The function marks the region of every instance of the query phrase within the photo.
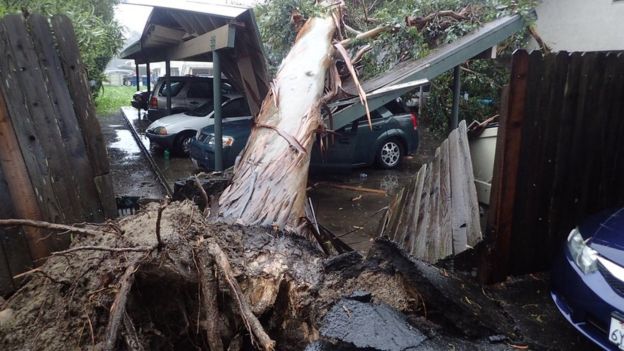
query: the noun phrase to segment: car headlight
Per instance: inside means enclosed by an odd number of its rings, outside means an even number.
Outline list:
[[[235,140],[233,137],[229,136],[222,136],[222,143],[223,147],[228,147],[232,146]],[[215,138],[214,134],[210,134],[208,137],[208,145],[214,146],[215,142]]]
[[[567,244],[568,249],[572,257],[576,264],[583,273],[588,274],[597,271],[597,259],[598,253],[587,245],[586,240],[585,241],[576,227],[571,232],[568,237]]]
[[[167,135],[167,131],[165,127],[163,126],[158,126],[160,127],[156,127],[151,131],[155,134],[160,135]]]

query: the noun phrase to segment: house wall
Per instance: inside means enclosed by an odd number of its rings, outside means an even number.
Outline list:
[[[537,31],[544,41],[555,51],[601,51],[624,50],[624,0],[544,0],[536,9],[538,17],[536,24]],[[538,47],[534,42],[532,47]]]

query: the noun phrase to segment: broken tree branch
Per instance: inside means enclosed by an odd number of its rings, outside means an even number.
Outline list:
[[[358,50],[351,60],[352,62],[352,64],[357,64],[367,52],[371,51],[372,49],[371,45],[367,44],[359,49]]]
[[[153,249],[153,247],[138,246],[136,247],[117,247],[95,246],[80,246],[78,247],[74,247],[66,250],[54,252],[50,255],[55,256],[60,256],[79,251],[99,251],[120,252],[147,252]]]
[[[359,35],[363,33],[362,32],[358,30],[357,30],[350,26],[346,24],[344,24],[344,27],[346,31],[350,33],[355,35]]]
[[[39,274],[43,276],[53,282],[59,284],[70,284],[70,282],[63,280],[59,280],[51,276],[46,272],[40,268],[36,268],[13,276],[13,279],[17,279],[28,275],[35,274]]]
[[[218,326],[219,320],[219,312],[216,299],[218,291],[214,272],[212,268],[212,262],[207,262],[202,255],[197,255],[196,253],[197,261],[198,279],[200,283],[202,297],[202,301],[205,311],[205,329],[209,347],[211,351],[221,351],[225,349],[220,335]]]
[[[203,216],[207,216],[210,210],[210,204],[208,196],[197,176],[194,177],[194,181],[199,190],[205,205],[204,204]]]
[[[360,187],[346,185],[326,182],[315,183],[314,188],[318,185],[327,185],[327,186],[339,189],[349,190],[353,191],[370,193],[384,196],[388,195],[386,191],[380,189],[376,189]]]
[[[275,342],[267,335],[258,319],[253,313],[241,290],[239,285],[235,278],[227,256],[222,250],[219,245],[211,241],[208,245],[209,252],[214,258],[216,263],[224,277],[230,289],[234,299],[237,303],[241,316],[246,327],[252,336],[252,341],[259,343],[262,349],[266,351],[270,350],[274,350]]]
[[[405,22],[407,26],[411,26],[416,27],[419,31],[429,24],[428,23],[436,18],[445,17],[449,17],[454,19],[458,21],[466,20],[470,10],[470,6],[465,6],[460,12],[456,12],[451,10],[444,10],[435,12],[428,15],[424,17],[418,16],[409,16],[405,17]]]
[[[545,54],[549,53],[553,50],[548,46],[537,32],[534,25],[529,25],[528,28],[530,34],[535,40],[538,44],[540,48],[543,52]]]
[[[162,241],[161,234],[160,235],[162,213],[169,203],[169,198],[170,197],[166,196],[164,201],[163,202],[160,206],[157,213],[156,230],[156,235],[158,244],[157,245],[157,249],[161,249],[164,245]]]
[[[368,31],[360,33],[354,37],[343,40],[339,42],[344,48],[348,48],[358,41],[366,40],[371,39],[376,37],[382,33],[387,31],[391,29],[391,26],[383,25]]]
[[[136,272],[138,259],[137,259],[128,266],[120,279],[120,288],[110,309],[110,315],[105,334],[106,338],[104,346],[104,351],[110,351],[114,350],[118,335],[119,329],[123,316],[125,315],[127,298],[134,281],[134,273]]]
[[[101,231],[77,227],[68,225],[52,223],[43,221],[23,219],[0,219],[0,227],[13,226],[27,226],[40,228],[53,230],[58,231],[75,233],[96,236],[101,236],[105,233]]]
[[[138,336],[136,329],[132,320],[126,310],[123,314],[124,339],[127,347],[129,351],[143,351],[144,349]]]

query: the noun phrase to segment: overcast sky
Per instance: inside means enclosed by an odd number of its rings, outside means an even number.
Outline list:
[[[151,7],[140,5],[122,4],[115,6],[115,16],[121,25],[127,28],[127,33],[134,32],[142,33],[143,29],[151,11]],[[233,4],[251,6],[259,1],[257,0],[185,0],[191,2],[215,3],[222,4]],[[131,2],[138,2],[149,3],[149,0],[128,0]]]

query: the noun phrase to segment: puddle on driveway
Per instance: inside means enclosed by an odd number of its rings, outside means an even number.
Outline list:
[[[366,253],[370,247],[373,239],[377,236],[379,223],[383,216],[385,207],[389,205],[395,195],[411,180],[419,166],[418,162],[413,159],[405,159],[401,168],[394,170],[384,170],[373,168],[364,168],[352,170],[351,172],[338,174],[316,174],[310,178],[309,185],[317,184],[309,193],[315,207],[319,222],[329,229],[346,243],[358,251]],[[384,190],[388,195],[383,195],[336,188],[325,183],[330,183],[374,189]]]
[[[118,129],[112,125],[110,125],[114,128],[115,136],[115,141],[109,144],[109,148],[116,149],[125,155],[122,160],[126,162],[128,161],[137,159],[140,155],[141,151],[136,142],[130,131],[126,129]],[[123,128],[121,125],[119,128]]]

